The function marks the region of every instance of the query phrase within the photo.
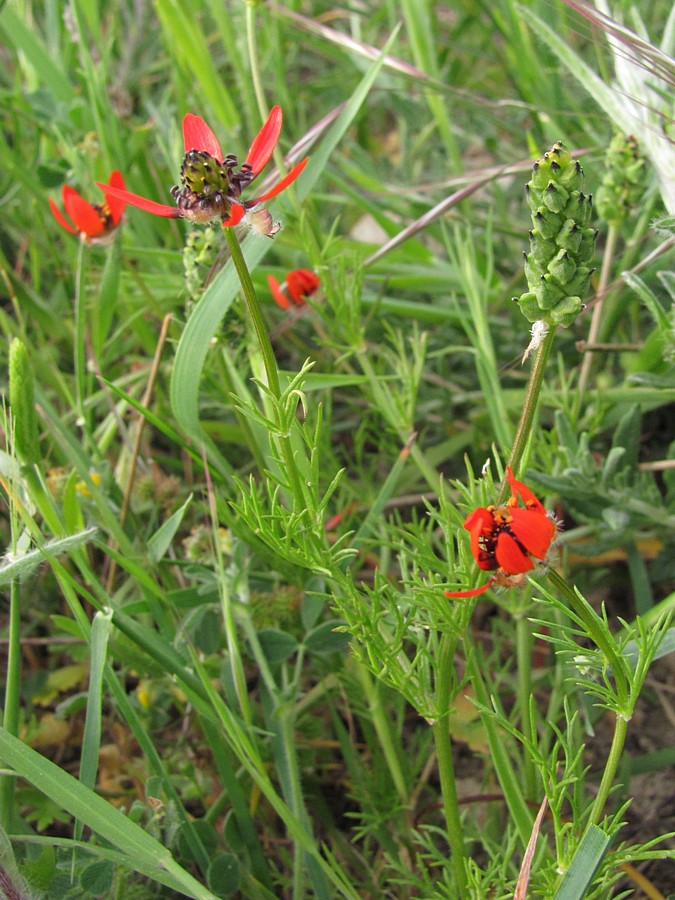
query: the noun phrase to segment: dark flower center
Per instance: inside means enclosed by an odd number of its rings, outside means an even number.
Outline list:
[[[97,213],[104,227],[104,231],[107,232],[114,228],[114,224],[111,212],[107,203],[105,202],[99,203],[91,204],[93,208]]]
[[[236,156],[230,154],[221,162],[203,150],[190,150],[185,155],[181,169],[181,184],[173,187],[170,192],[176,201],[181,216],[200,224],[227,217],[230,213],[232,202],[239,200],[243,189],[253,180],[254,176],[250,165],[245,162],[239,170]]]

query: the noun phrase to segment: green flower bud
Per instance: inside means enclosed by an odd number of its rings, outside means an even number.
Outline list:
[[[14,420],[14,443],[17,456],[21,462],[30,465],[38,463],[40,459],[37,416],[35,411],[33,377],[25,344],[18,338],[14,338],[10,344],[9,355],[9,397],[11,410]]]
[[[530,322],[541,321],[549,325],[570,325],[583,308],[583,298],[588,290],[593,270],[587,265],[593,257],[597,232],[589,226],[592,210],[592,197],[582,191],[584,176],[582,168],[559,141],[539,160],[534,164],[532,176],[526,187],[527,202],[532,212],[533,228],[530,233],[530,252],[526,255],[524,269],[529,289],[518,299],[522,313]]]

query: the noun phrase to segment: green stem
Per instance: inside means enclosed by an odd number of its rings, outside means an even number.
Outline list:
[[[513,752],[509,741],[495,719],[488,711],[480,715],[487,734],[490,750],[490,756],[497,777],[501,786],[510,817],[517,829],[523,848],[527,847],[532,832],[533,816],[528,806],[523,793],[521,783],[512,763]],[[466,672],[477,701],[485,710],[489,710],[494,704],[493,698],[484,681],[482,671],[488,671],[470,635],[466,633],[463,639],[466,661]]]
[[[304,824],[311,835],[311,827],[308,822],[304,802],[297,755],[295,729],[295,717],[292,709],[288,705],[279,715],[279,734],[286,765],[287,787],[288,792],[286,799],[296,818]],[[300,843],[296,841],[294,845],[293,888],[293,896],[296,900],[304,895],[304,878],[306,862],[306,855]]]
[[[465,867],[465,854],[464,841],[458,801],[448,716],[452,699],[453,669],[457,639],[446,633],[443,637],[436,670],[437,682],[436,701],[438,713],[433,730],[444,810],[458,898],[468,897],[468,886]]]
[[[86,394],[86,309],[85,266],[85,247],[84,242],[80,240],[79,244],[76,273],[74,311],[74,362],[75,384],[75,404],[78,423],[84,435],[88,434],[85,417],[84,401]]]
[[[528,441],[531,435],[532,428],[544,380],[545,370],[555,337],[555,328],[551,328],[544,338],[537,351],[530,375],[525,398],[510,457],[509,464],[516,475]],[[506,485],[501,492],[502,497],[506,492]]]
[[[204,470],[206,474],[208,498],[213,534],[213,543],[215,550],[220,602],[227,644],[230,670],[242,717],[247,727],[252,728],[253,719],[250,706],[249,697],[241,652],[235,622],[233,606],[233,600],[229,580],[226,574],[222,551],[220,545],[218,531],[218,515],[215,495],[205,454],[204,455]]]
[[[400,800],[405,806],[409,800],[409,795],[397,748],[398,746],[392,736],[390,719],[383,709],[381,701],[381,683],[377,681],[373,682],[369,672],[363,664],[356,662],[356,670],[368,704],[369,712],[393,782]]]
[[[628,718],[616,713],[614,733],[607,762],[602,776],[601,783],[590,814],[588,825],[598,824],[602,815],[607,799],[614,784],[615,777],[620,763],[628,727]]]
[[[238,240],[232,228],[224,229],[233,262],[241,285],[244,298],[257,338],[263,360],[269,390],[275,402],[273,411],[278,429],[278,442],[284,465],[285,473],[289,480],[289,485],[296,507],[301,510],[307,507],[305,494],[292,447],[290,435],[282,433],[279,406],[281,393],[278,369],[269,334],[245,259]]]
[[[532,695],[532,650],[533,642],[530,622],[523,611],[516,619],[517,686],[522,732],[528,739],[533,736],[530,700]],[[534,762],[526,752],[524,758],[524,785],[526,798],[531,801],[536,800],[537,783],[536,772]]]

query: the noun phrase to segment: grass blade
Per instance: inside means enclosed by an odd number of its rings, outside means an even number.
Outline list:
[[[103,678],[112,618],[112,610],[96,612],[92,623],[90,635],[90,655],[91,661],[87,703],[80,767],[80,782],[92,791],[95,787],[101,738],[102,696]],[[81,820],[75,824],[74,835],[76,840],[81,840],[84,824]]]
[[[586,832],[555,895],[553,900],[577,900],[584,897],[591,882],[609,847],[610,837],[597,826],[591,825]]]
[[[169,851],[142,828],[131,821],[121,812],[50,761],[7,732],[4,728],[0,728],[0,757],[20,775],[44,793],[54,802],[123,852],[129,867],[196,900],[217,900],[213,894],[176,863]]]

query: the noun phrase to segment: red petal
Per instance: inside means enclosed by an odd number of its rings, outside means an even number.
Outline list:
[[[299,163],[283,178],[270,190],[261,196],[246,203],[247,208],[251,208],[270,199],[285,190],[300,174],[309,160],[309,158],[307,158]]]
[[[546,515],[530,507],[526,509],[520,508],[512,508],[510,512],[512,517],[511,528],[514,535],[530,554],[541,560],[545,557],[556,534],[556,526]]]
[[[465,529],[472,531],[477,523],[480,522],[482,527],[488,533],[491,531],[494,524],[494,517],[490,510],[483,508],[477,508],[468,515],[464,521],[463,525]]]
[[[150,213],[159,216],[167,218],[181,218],[180,213],[176,207],[157,203],[151,200],[113,186],[96,182],[97,186],[103,190],[107,197],[111,196]]]
[[[126,201],[108,194],[106,198],[110,212],[114,225],[118,225],[126,206]],[[121,190],[125,190],[126,186],[122,175],[117,169],[111,173],[108,184]]]
[[[221,220],[222,227],[231,227],[240,223],[246,214],[246,209],[241,205],[237,204],[233,204],[231,208],[229,216]]]
[[[288,299],[283,292],[277,280],[271,275],[267,275],[270,290],[274,299],[278,306],[285,310],[288,310],[290,305]]]
[[[55,218],[63,228],[72,234],[78,234],[78,231],[67,221],[58,207],[51,197],[49,200],[50,207]]]
[[[298,269],[289,272],[286,279],[288,292],[295,303],[301,306],[304,302],[305,298],[311,296],[317,289],[319,285],[319,279],[313,271],[304,269]]]
[[[525,504],[542,512],[545,513],[545,509],[543,505],[530,489],[523,483],[515,479],[511,467],[507,465],[506,474],[511,490],[513,496],[519,495]]]
[[[201,117],[188,113],[183,120],[183,126],[184,148],[186,153],[192,150],[202,150],[218,160],[218,162],[222,162],[223,156],[218,140],[214,133]]]
[[[482,594],[493,584],[493,579],[491,579],[485,584],[476,588],[463,591],[445,591],[444,594],[446,597],[455,598],[474,597]]]
[[[499,533],[497,541],[496,554],[497,560],[501,568],[509,575],[514,575],[526,572],[533,569],[534,565],[530,557],[523,552],[514,538],[506,532]]]
[[[282,109],[276,105],[271,111],[267,121],[253,141],[246,156],[246,161],[251,167],[255,176],[263,169],[269,160],[274,150],[280,133],[282,122]]]
[[[483,545],[482,538],[490,536],[494,527],[494,519],[491,513],[486,508],[477,508],[465,521],[464,525],[470,529],[471,537],[470,542],[472,555],[481,570],[490,571],[498,568],[499,564],[495,556],[486,552]]]
[[[66,213],[70,218],[79,232],[84,234],[88,237],[98,237],[105,231],[105,224],[98,210],[82,198],[80,194],[68,185],[64,185],[62,191],[63,200]]]

